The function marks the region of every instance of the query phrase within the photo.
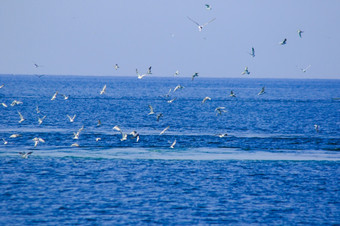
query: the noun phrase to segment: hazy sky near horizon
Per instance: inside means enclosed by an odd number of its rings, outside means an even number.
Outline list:
[[[122,1],[100,0],[1,0],[0,5],[0,74],[33,74],[80,75],[136,76],[135,68],[144,73],[151,65],[154,77],[165,76],[172,76],[177,69],[182,77],[188,77],[197,72],[203,77],[306,78],[340,78],[338,66],[340,62],[340,0],[298,0],[277,1],[269,0],[184,0],[130,0]],[[214,18],[217,19],[205,27],[201,33],[189,17],[202,24]],[[240,75],[246,66],[249,66],[250,75]],[[253,58],[248,54],[254,46],[256,56]],[[287,44],[283,46],[278,44],[287,37]],[[303,30],[302,38],[298,37],[297,29]],[[210,4],[213,9],[207,10],[204,4]],[[304,73],[299,69],[312,66]],[[121,67],[117,70],[113,69],[116,63]],[[35,63],[41,66],[36,68]]]

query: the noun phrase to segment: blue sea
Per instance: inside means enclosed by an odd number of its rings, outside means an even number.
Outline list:
[[[238,78],[194,78],[174,77],[162,78],[150,75],[142,79],[131,77],[66,76],[0,75],[0,102],[8,106],[0,106],[0,225],[7,225],[182,225],[209,225],[214,224],[229,225],[337,225],[340,221],[340,80],[266,79]],[[22,158],[18,152],[33,152],[28,158]],[[33,138],[41,138],[46,142],[39,142],[35,148]],[[137,130],[139,141],[128,134]],[[11,107],[14,99],[23,103]],[[105,93],[100,95],[103,85],[107,86]],[[40,126],[37,119],[46,116]],[[214,110],[222,106],[221,115]],[[264,86],[265,94],[257,95]],[[74,139],[74,134],[79,131],[79,139]],[[19,111],[25,120],[20,123]],[[150,114],[149,104],[156,114]],[[74,122],[70,122],[68,116],[75,117]],[[122,140],[122,134],[127,134],[127,140]],[[204,97],[212,98],[202,104]],[[184,87],[173,91],[178,84]],[[56,100],[50,99],[58,91]],[[9,138],[13,134],[20,134],[15,138]],[[232,90],[237,97],[229,96]],[[121,132],[112,127],[119,126]],[[228,134],[222,138],[218,134]],[[66,101],[63,95],[69,96]],[[2,138],[9,143],[4,144]]]

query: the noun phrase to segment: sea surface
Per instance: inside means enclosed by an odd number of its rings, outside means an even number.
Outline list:
[[[0,102],[8,106],[0,106],[0,225],[26,225],[30,224],[53,225],[194,225],[226,224],[237,225],[253,224],[272,225],[319,225],[340,224],[340,80],[267,79],[235,78],[218,79],[199,77],[194,78],[174,77],[162,78],[150,75],[140,79],[132,77],[66,76],[0,75]],[[19,152],[33,152],[27,159],[20,156]],[[44,139],[35,148],[33,139],[37,137]],[[130,134],[133,130],[139,133],[139,141]],[[105,94],[99,95],[105,84],[107,88]],[[23,103],[10,106],[14,99]],[[215,109],[219,107],[224,107],[220,115]],[[37,119],[46,116],[40,126]],[[257,95],[264,86],[265,94]],[[79,139],[74,139],[74,134],[79,131]],[[20,134],[18,138],[9,138],[13,134]],[[25,120],[20,123],[19,111]],[[156,114],[150,114],[149,104]],[[75,117],[74,122],[70,122],[68,116]],[[202,104],[204,97],[212,98]],[[173,91],[178,84],[184,87]],[[50,99],[58,91],[56,100]],[[126,140],[121,140],[124,134],[128,134]],[[229,96],[232,90],[237,97]],[[115,130],[113,126],[118,126],[122,131]],[[162,116],[157,122],[157,117],[161,112]],[[218,134],[228,134],[222,138]],[[63,95],[69,96],[66,101]],[[4,144],[2,138],[9,143]]]

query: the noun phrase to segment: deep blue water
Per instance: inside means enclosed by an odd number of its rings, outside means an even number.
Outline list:
[[[5,103],[8,107],[0,106],[0,139],[4,138],[9,144],[0,144],[0,224],[17,225],[37,223],[50,224],[246,224],[340,224],[339,186],[340,182],[340,80],[233,79],[181,78],[156,78],[151,76],[144,79],[116,77],[18,76],[1,75],[0,84],[6,84],[0,91],[0,103]],[[117,131],[112,129],[117,124],[125,134],[135,130],[140,134],[139,143],[129,135],[127,141],[121,141],[122,135]],[[33,137],[42,137],[45,141],[34,148]],[[165,97],[170,88],[174,89],[180,83],[184,88],[170,93],[170,97]],[[34,152],[28,159],[21,158],[18,152]],[[79,139],[73,139],[73,133],[83,126]],[[225,112],[218,116],[214,110],[218,107],[225,107]],[[68,120],[67,115],[77,115],[73,124]],[[13,100],[23,101],[22,105],[10,106]],[[105,95],[98,95],[105,83],[107,87]],[[148,105],[152,105],[156,114],[150,116]],[[38,118],[47,115],[43,123],[38,126]],[[267,92],[263,95],[257,95],[264,85]],[[211,97],[211,101],[201,103],[205,96]],[[229,96],[231,89],[236,93],[236,99]],[[157,113],[164,113],[158,122],[155,117]],[[19,112],[26,120],[19,124]],[[60,92],[55,100],[50,99],[56,91]],[[215,134],[228,133],[226,137],[220,138]],[[8,138],[13,134],[21,134],[19,138]],[[175,139],[177,143],[172,150],[170,146]],[[62,93],[70,96],[68,100],[64,100]],[[160,132],[168,126],[168,130],[161,136]],[[319,131],[314,128],[315,123],[320,126]],[[103,123],[97,127],[98,118]],[[75,142],[80,147],[70,147]],[[35,112],[38,105],[41,113]],[[171,104],[166,101],[175,98]]]

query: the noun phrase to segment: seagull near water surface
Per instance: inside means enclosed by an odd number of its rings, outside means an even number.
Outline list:
[[[143,75],[139,74],[138,69],[136,69],[136,73],[139,80],[140,79],[144,78],[147,74],[148,73],[144,74],[141,74]]]
[[[36,148],[39,143],[40,142],[44,143],[45,141],[45,140],[41,138],[36,137],[32,139],[34,142],[34,148]]]
[[[25,120],[21,113],[18,111],[19,117],[20,115],[20,119],[19,123],[21,123]]]
[[[241,72],[242,75],[247,74],[249,75],[250,73],[248,70],[248,69],[247,65],[242,73]]]
[[[265,92],[265,87],[262,87],[261,91],[257,94],[259,95],[263,95]]]
[[[28,153],[24,152],[19,152],[20,156],[25,159],[27,159],[29,156],[30,155],[34,152],[26,152]]]
[[[210,23],[214,21],[216,18],[214,18],[208,22],[202,25],[201,25],[197,22],[189,17],[187,17],[187,18],[198,26],[199,31],[203,31],[201,30]]]
[[[310,65],[309,65],[305,68],[301,68],[301,71],[304,73],[312,66]]]
[[[56,93],[53,95],[51,99],[52,101],[56,99],[58,92],[57,90]]]
[[[68,117],[70,122],[73,123],[75,119],[76,115],[76,114],[72,117],[68,115],[66,116]]]
[[[207,96],[207,97],[204,98],[201,103],[204,104],[207,100],[211,100],[211,98]]]
[[[104,94],[106,90],[106,83],[100,92],[100,95]]]

